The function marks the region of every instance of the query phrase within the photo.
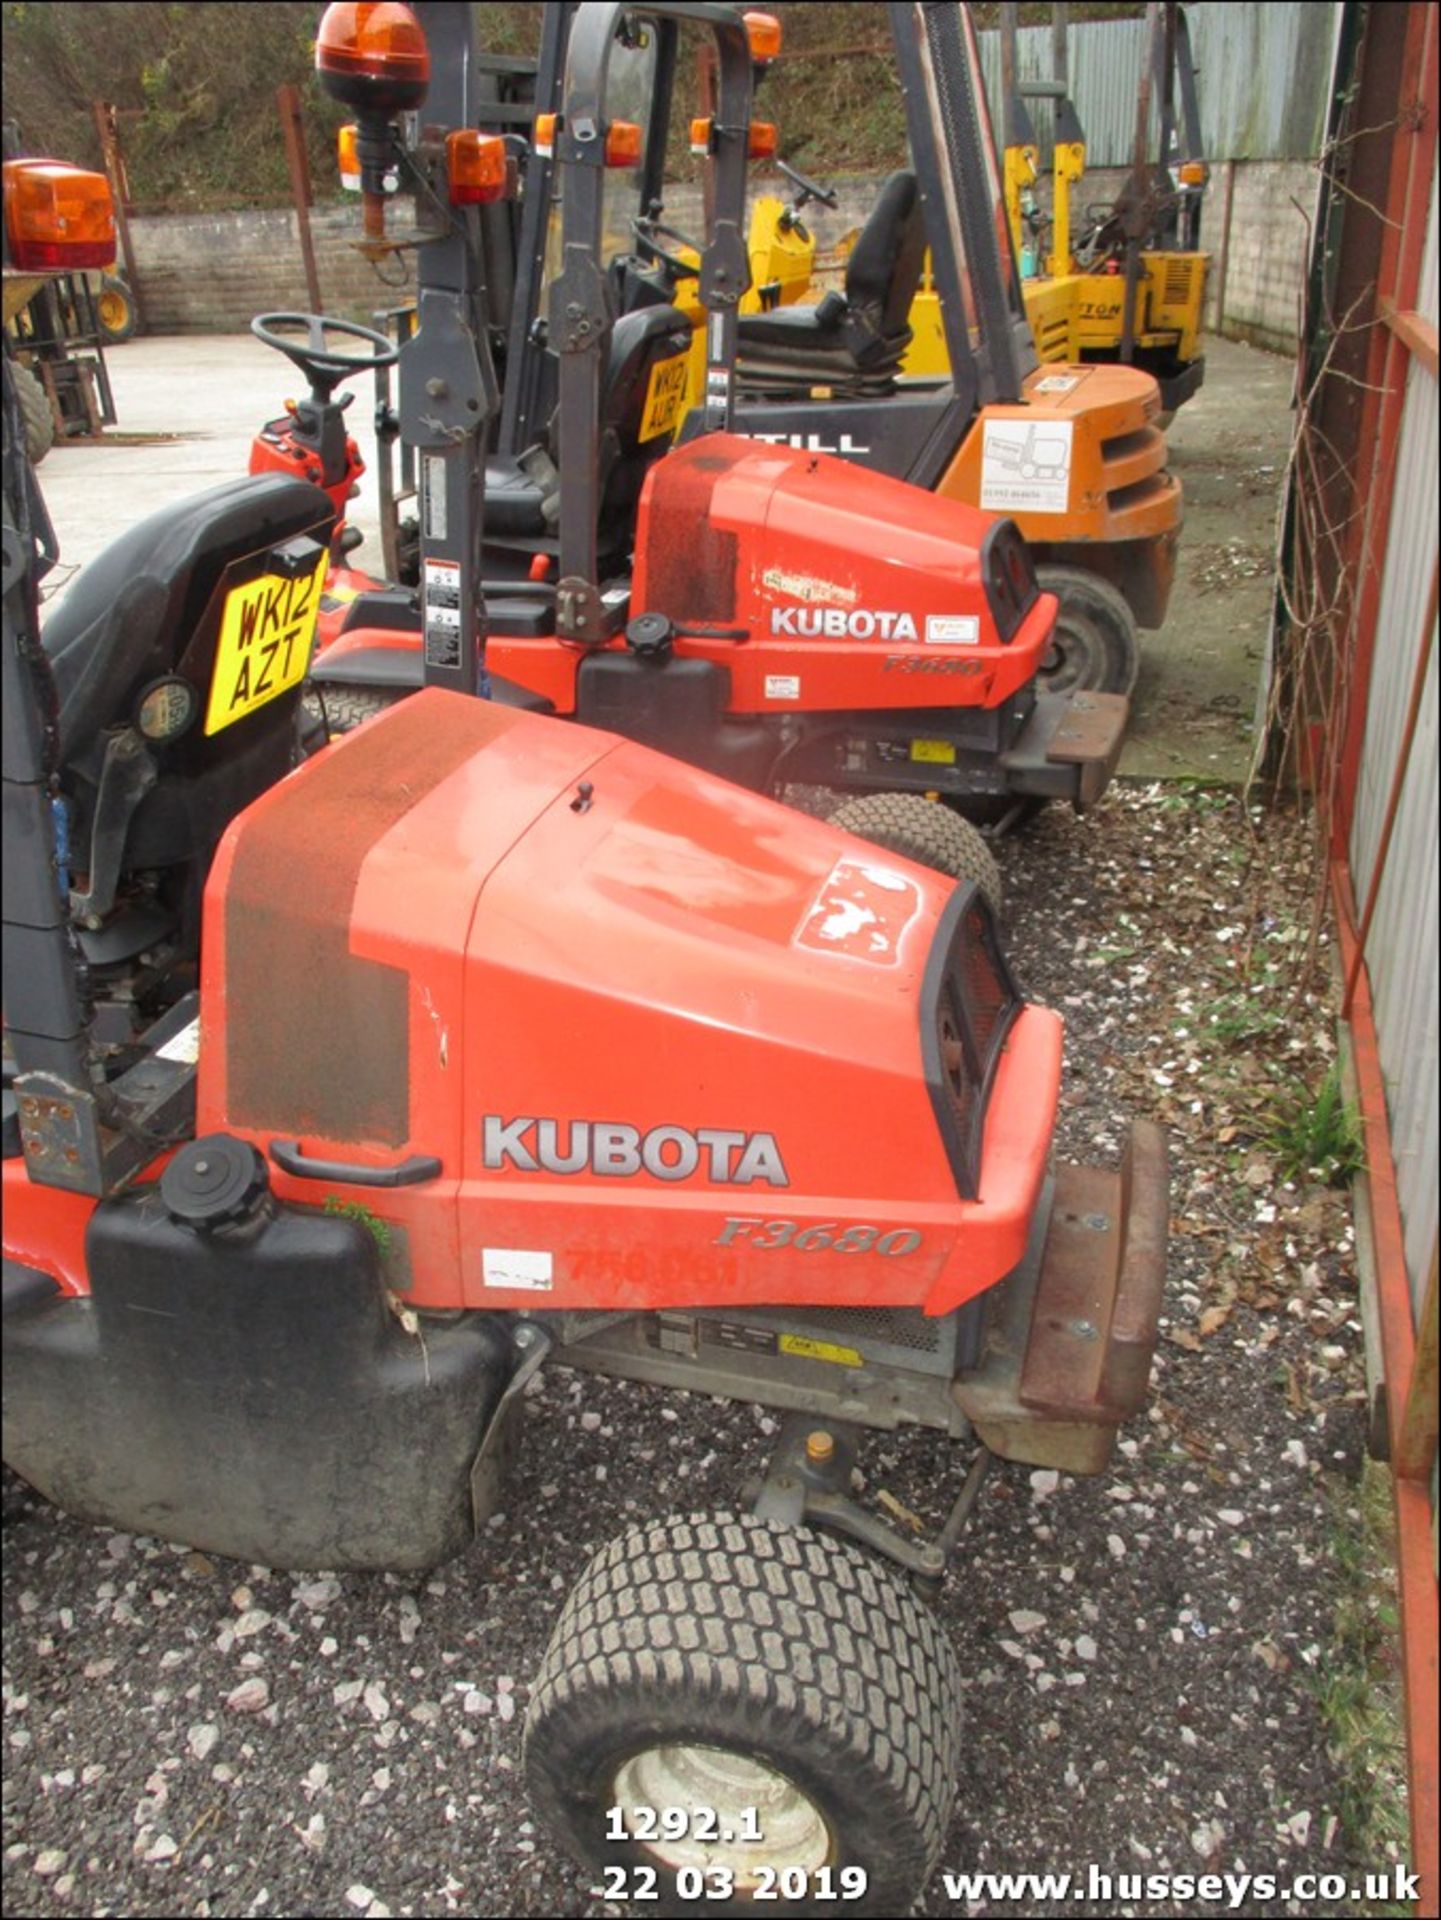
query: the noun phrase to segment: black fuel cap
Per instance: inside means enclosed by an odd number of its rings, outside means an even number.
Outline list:
[[[633,652],[642,657],[658,658],[668,654],[673,644],[675,629],[669,617],[663,613],[652,612],[639,615],[629,621],[625,629],[626,642]]]
[[[265,1159],[252,1144],[220,1132],[192,1141],[175,1154],[161,1175],[160,1196],[173,1220],[205,1232],[249,1218],[269,1187]]]

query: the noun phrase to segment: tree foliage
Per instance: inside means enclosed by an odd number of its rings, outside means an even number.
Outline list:
[[[26,150],[98,165],[100,156],[91,103],[99,99],[117,106],[131,199],[141,210],[210,210],[287,204],[291,195],[275,90],[286,81],[299,86],[315,196],[323,200],[338,191],[334,154],[341,113],[319,90],[313,74],[313,36],[322,8],[305,0],[259,0],[182,4],[148,0],[5,0],[6,115],[18,121]],[[904,163],[904,117],[883,5],[780,2],[786,49],[765,83],[762,111],[779,125],[782,153],[807,170],[824,174],[867,172]],[[533,50],[538,38],[539,5],[514,3],[476,9],[487,49],[504,53]],[[1137,14],[1139,5],[1123,3],[1072,6],[1072,19]],[[1025,5],[1020,16],[1028,24],[1050,19],[1049,5]],[[979,24],[993,24],[998,7],[976,7]]]

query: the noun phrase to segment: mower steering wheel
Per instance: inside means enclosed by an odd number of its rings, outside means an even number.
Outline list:
[[[643,257],[663,266],[674,280],[697,277],[700,270],[698,264],[691,264],[658,245],[653,236],[658,234],[675,241],[702,256],[704,249],[686,235],[664,224],[642,217],[631,220],[631,227]]]
[[[380,333],[360,325],[312,313],[278,312],[261,314],[252,320],[250,329],[255,338],[289,358],[310,383],[314,393],[327,401],[336,386],[352,374],[394,364],[398,358],[399,347]],[[326,336],[336,332],[365,342],[372,350],[366,355],[339,353],[329,346]],[[305,330],[305,341],[288,338],[282,329]]]
[[[824,187],[808,178],[784,160],[776,159],[776,165],[785,176],[800,191],[800,197],[795,203],[797,210],[809,200],[814,200],[832,210],[838,208],[838,194],[836,189]]]

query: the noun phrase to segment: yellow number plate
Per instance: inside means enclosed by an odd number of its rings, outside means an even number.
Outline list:
[[[910,757],[913,762],[940,764],[954,764],[956,760],[956,749],[950,742],[937,740],[913,739],[910,744]]]
[[[688,381],[689,354],[681,354],[659,362],[653,367],[649,382],[643,418],[638,438],[641,442],[673,433],[679,421]]]
[[[312,572],[290,579],[269,573],[230,591],[225,602],[204,731],[211,736],[300,683],[308,669],[328,557],[323,551]]]

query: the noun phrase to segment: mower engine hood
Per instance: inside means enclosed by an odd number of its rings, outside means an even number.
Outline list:
[[[933,1039],[940,966],[962,967],[952,882],[629,741],[432,690],[415,695],[316,757],[238,818],[224,841],[207,886],[198,1127],[299,1147],[302,1172],[272,1171],[281,1197],[318,1206],[357,1203],[384,1220],[412,1305],[631,1309],[722,1301],[951,1306],[1000,1278],[1021,1257],[1049,1143],[1059,1069],[1059,1021],[1023,1004],[1011,1019],[992,1088],[975,1198],[938,1115]],[[374,1186],[376,1170],[412,1169],[413,1184]]]

